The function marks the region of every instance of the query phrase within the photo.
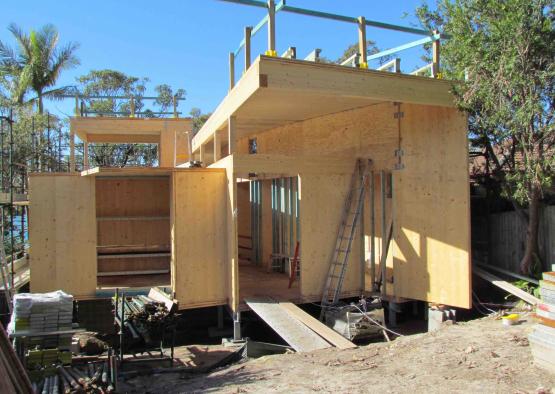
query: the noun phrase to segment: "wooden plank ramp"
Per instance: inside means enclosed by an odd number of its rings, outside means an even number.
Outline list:
[[[244,299],[248,306],[258,315],[279,335],[294,349],[298,352],[306,352],[336,346],[340,348],[346,348],[355,346],[340,335],[306,313],[292,303],[281,303],[276,301],[270,297],[253,297]]]
[[[541,300],[526,292],[509,283],[494,275],[478,267],[475,266],[471,269],[474,274],[500,288],[512,294],[526,302],[532,305],[536,305],[542,302]]]
[[[280,302],[280,306],[299,321],[318,334],[332,345],[340,349],[345,349],[358,347],[356,345],[331,328],[321,322],[304,311],[294,304],[289,302]]]
[[[331,347],[332,346],[313,331],[293,317],[274,300],[269,297],[257,297],[255,298],[246,298],[245,301],[250,308],[258,315],[279,335],[294,349],[298,352],[307,352]]]

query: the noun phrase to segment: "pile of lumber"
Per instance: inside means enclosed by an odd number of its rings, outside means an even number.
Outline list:
[[[139,295],[131,297],[120,296],[114,299],[114,305],[116,322],[120,327],[123,319],[123,325],[134,340],[141,340],[143,344],[158,343],[166,328],[174,322],[173,306],[164,300],[152,298],[152,291],[149,296]]]
[[[534,326],[534,330],[529,336],[529,340],[535,363],[539,366],[549,370],[555,373],[555,272],[543,272],[543,280],[540,281],[540,287],[541,303],[537,304],[536,315],[541,323]],[[555,265],[552,270],[555,271]]]

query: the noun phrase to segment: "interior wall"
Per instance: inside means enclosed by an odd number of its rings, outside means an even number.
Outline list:
[[[228,194],[225,170],[203,169],[202,170],[174,171],[172,178],[172,197],[171,222],[172,244],[172,287],[182,309],[224,304],[227,302],[228,292],[227,242],[228,238],[227,228],[228,220]]]
[[[30,176],[29,187],[30,208],[29,213],[30,268],[31,280],[31,291],[39,293],[62,290],[75,296],[89,296],[95,294],[97,269],[96,255],[95,185],[93,177],[82,177],[78,174],[61,173],[48,175],[40,174]]]
[[[96,177],[96,201],[98,260],[98,272],[122,272],[162,270],[170,270],[170,176],[154,176],[132,177]]]

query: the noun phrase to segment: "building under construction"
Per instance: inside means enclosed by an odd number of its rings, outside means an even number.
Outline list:
[[[264,6],[269,12],[258,26],[246,29],[240,48],[245,55],[245,70],[237,81],[235,77],[235,53],[230,54],[230,91],[194,138],[190,118],[85,117],[78,114],[70,120],[70,172],[32,173],[29,180],[30,291],[45,292],[61,289],[79,299],[110,296],[115,288],[140,289],[157,286],[169,288],[180,309],[227,306],[235,318],[235,337],[240,337],[240,312],[261,299],[296,303],[320,302],[325,306],[346,298],[379,295],[386,303],[413,300],[464,308],[471,308],[470,222],[467,146],[467,118],[456,109],[449,82],[439,78],[439,33],[372,22],[362,17],[348,18],[290,7],[284,4],[254,2],[250,5]],[[275,44],[275,12],[295,12],[352,23],[359,36],[359,52],[342,65],[320,62],[316,51],[306,59],[298,59],[294,47],[278,57]],[[378,70],[369,69],[366,37],[366,26],[389,28],[425,37],[403,47],[432,43],[434,62],[412,75],[400,73],[398,58]],[[158,143],[158,167],[89,168],[87,146],[97,143]],[[251,60],[250,38],[267,24],[268,52]],[[75,171],[74,137],[84,142],[84,171]],[[394,55],[394,49],[380,55]]]

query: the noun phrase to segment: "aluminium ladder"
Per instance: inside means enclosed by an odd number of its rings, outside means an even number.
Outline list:
[[[335,246],[330,263],[328,274],[324,287],[322,297],[320,319],[322,322],[328,307],[337,303],[339,298],[343,283],[353,240],[364,202],[365,186],[368,177],[371,160],[357,159],[356,167],[351,180],[349,192],[346,198]]]

